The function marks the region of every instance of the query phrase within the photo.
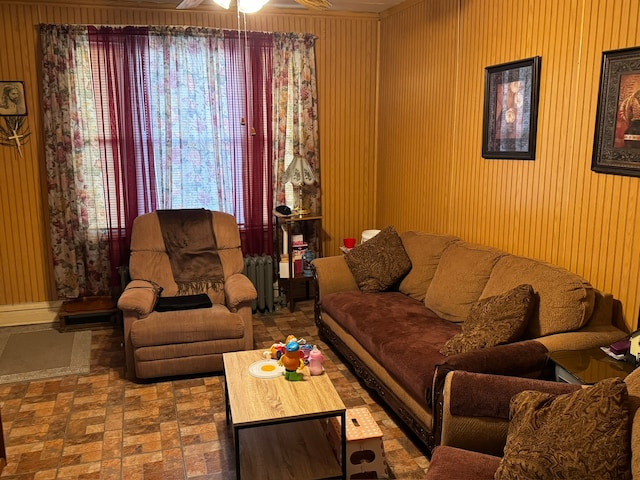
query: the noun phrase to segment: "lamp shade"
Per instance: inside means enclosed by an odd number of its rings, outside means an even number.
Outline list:
[[[269,0],[238,0],[238,10],[242,13],[254,13],[260,10]]]
[[[311,166],[308,162],[305,157],[299,156],[295,156],[294,158],[285,171],[281,181],[284,183],[291,183],[292,185],[300,187],[304,185],[313,185],[316,181],[316,176]]]
[[[230,0],[214,0],[214,3],[225,9],[229,9],[230,5]]]

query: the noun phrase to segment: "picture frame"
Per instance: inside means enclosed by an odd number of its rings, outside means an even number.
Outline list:
[[[24,82],[20,81],[0,81],[0,116],[8,117],[15,116],[27,116],[27,111],[24,86]]]
[[[488,159],[513,159],[534,160],[536,155],[537,122],[540,84],[541,57],[537,56],[522,60],[485,67],[482,157]]]
[[[618,50],[604,51],[602,57],[591,170],[600,173],[640,177],[640,46]]]

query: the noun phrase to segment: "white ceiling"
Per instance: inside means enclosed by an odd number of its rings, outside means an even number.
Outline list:
[[[332,4],[331,10],[336,11],[367,12],[379,13],[391,7],[400,3],[405,0],[329,0]],[[271,0],[265,8],[277,8],[300,9],[304,8],[293,0]],[[134,3],[149,2],[167,4],[173,4],[177,6],[182,0],[127,0]],[[202,4],[198,8],[207,8],[222,9],[214,4],[212,0],[203,0]],[[236,2],[232,2],[232,6]]]

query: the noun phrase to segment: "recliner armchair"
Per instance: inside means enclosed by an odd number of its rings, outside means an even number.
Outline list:
[[[222,353],[253,349],[253,332],[251,303],[257,296],[254,286],[242,272],[244,264],[238,227],[234,216],[225,213],[203,210],[174,210],[168,211],[176,222],[162,226],[157,212],[143,214],[135,219],[132,232],[129,271],[131,279],[119,299],[118,306],[123,312],[124,338],[127,378],[141,379],[222,371]],[[210,237],[213,230],[213,248],[195,260],[219,258],[215,266],[219,274],[216,281],[194,281],[185,288],[170,256],[171,249],[166,247],[165,234],[175,234],[182,247],[199,244]],[[158,297],[174,297],[197,293],[198,289],[209,296],[212,306],[201,308],[156,311]],[[198,255],[188,252],[192,259]]]

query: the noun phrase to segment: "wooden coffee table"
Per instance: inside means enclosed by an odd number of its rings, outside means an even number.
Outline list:
[[[290,382],[282,376],[266,379],[256,378],[249,373],[249,365],[263,359],[262,350],[223,353],[227,423],[231,423],[233,427],[236,464],[236,477],[254,478],[282,480],[288,478],[346,478],[346,462],[340,465],[325,433],[322,422],[331,417],[341,417],[342,433],[342,459],[346,458],[345,406],[327,375],[313,376],[304,381]]]

